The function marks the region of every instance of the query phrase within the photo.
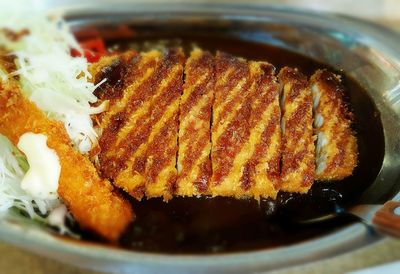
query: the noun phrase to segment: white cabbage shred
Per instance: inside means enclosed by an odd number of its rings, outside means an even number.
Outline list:
[[[96,108],[89,106],[98,100],[93,93],[96,87],[92,82],[87,80],[92,77],[88,71],[88,61],[83,57],[71,57],[70,52],[72,48],[81,51],[78,43],[70,31],[68,26],[59,16],[51,17],[40,14],[31,14],[26,18],[20,18],[12,28],[13,32],[25,29],[29,30],[29,34],[16,41],[11,41],[3,34],[0,38],[1,44],[17,56],[16,63],[18,70],[12,74],[20,76],[20,83],[24,93],[44,111],[52,118],[59,120],[63,122],[74,145],[82,152],[88,152],[97,139],[96,132],[94,131],[90,115],[101,112],[103,107]],[[0,27],[10,28],[9,23]]]

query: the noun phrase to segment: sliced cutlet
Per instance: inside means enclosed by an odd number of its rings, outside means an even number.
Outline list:
[[[213,107],[212,136],[212,150],[211,155],[213,172],[209,188],[209,191],[212,196],[234,196],[238,197],[242,196],[243,190],[240,182],[243,159],[236,159],[247,139],[249,135],[249,129],[248,124],[251,113],[251,106],[248,99],[251,89],[254,88],[249,65],[246,60],[232,56],[222,52],[218,52],[216,56],[216,73],[215,96]],[[247,155],[241,157],[247,157]]]
[[[281,149],[279,91],[279,86],[274,75],[274,66],[264,62],[250,62],[222,53],[218,53],[216,59],[216,74],[215,97],[213,108],[212,141],[212,165],[213,173],[210,188],[210,194],[214,196],[233,196],[238,198],[249,197],[275,197],[279,189],[280,169],[279,165]]]
[[[161,72],[159,86],[154,94],[148,121],[147,126],[151,128],[151,132],[147,141],[145,172],[146,181],[145,192],[147,198],[158,197],[162,197],[166,200],[171,199],[176,189],[177,171],[176,167],[178,148],[179,106],[180,99],[183,87],[183,70],[185,62],[184,53],[180,50],[170,50],[164,55],[164,59],[161,68]],[[165,69],[165,74],[163,75]]]
[[[314,115],[314,125],[317,136],[316,153],[316,179],[321,181],[334,180],[340,180],[351,175],[357,164],[357,141],[354,133],[351,128],[352,118],[352,114],[343,100],[344,96],[344,88],[341,82],[340,76],[334,74],[326,70],[318,70],[311,78],[311,86],[313,98]]]
[[[154,95],[161,81],[159,75],[165,76],[169,73],[162,69],[163,55],[160,51],[153,51],[135,56],[130,62],[121,64],[125,64],[129,67],[123,69],[126,73],[122,81],[129,81],[127,85],[122,85],[123,89],[121,98],[114,103],[105,114],[100,124],[101,133],[99,140],[100,152],[98,156],[99,160],[100,169],[104,177],[113,179],[115,185],[119,186],[134,197],[139,198],[143,196],[145,181],[144,171],[145,159],[145,152],[147,141],[151,131],[148,120],[150,119],[151,105]],[[120,89],[121,82],[115,81],[113,85],[102,87],[109,89]]]
[[[313,117],[312,110],[313,104],[311,92],[307,77],[294,68],[284,67],[280,72],[278,76],[280,82],[283,87],[281,104],[282,110],[282,137],[283,141],[282,158],[282,183],[281,190],[288,192],[306,193],[311,187],[314,181],[315,167],[315,138],[313,132]]]
[[[250,127],[250,137],[245,149],[251,152],[251,157],[244,166],[244,173],[250,174],[251,192],[254,198],[258,199],[268,197],[275,198],[280,188],[281,182],[280,171],[281,149],[282,144],[280,123],[281,119],[281,113],[279,101],[280,86],[275,75],[275,69],[271,64],[263,62],[251,62],[251,66],[261,71],[261,75],[256,84],[252,100],[252,111],[249,125]],[[246,180],[243,180],[242,174],[242,186],[246,186]]]
[[[170,197],[170,193],[174,186],[177,172],[175,167],[176,163],[179,102],[179,98],[181,94],[184,57],[181,50],[170,49],[165,52],[153,51],[136,55],[124,62],[118,61],[114,62],[116,70],[116,79],[122,79],[122,83],[117,80],[108,85],[104,85],[103,90],[104,94],[122,89],[122,95],[117,98],[101,120],[100,127],[102,131],[99,140],[100,152],[98,156],[100,168],[104,176],[113,180],[114,184],[120,187],[137,199],[141,199],[146,192],[150,197],[157,196]],[[145,191],[148,185],[149,192]],[[163,193],[160,188],[166,189]]]
[[[185,81],[180,103],[179,147],[177,167],[178,167],[177,195],[186,196],[197,196],[206,192],[208,188],[210,178],[212,173],[210,156],[211,148],[210,136],[211,132],[211,112],[215,79],[215,74],[214,57],[208,52],[196,49],[192,51],[185,65]]]

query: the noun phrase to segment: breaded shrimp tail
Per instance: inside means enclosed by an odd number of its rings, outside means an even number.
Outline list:
[[[9,138],[14,144],[18,143],[20,136],[27,132],[39,133],[48,136],[47,146],[55,150],[60,160],[61,168],[58,191],[59,194],[82,229],[89,230],[110,241],[116,241],[134,217],[131,205],[114,191],[113,186],[107,181],[100,178],[91,162],[72,147],[70,140],[62,123],[51,120],[33,103],[24,97],[17,83],[13,78],[0,82],[0,133]]]

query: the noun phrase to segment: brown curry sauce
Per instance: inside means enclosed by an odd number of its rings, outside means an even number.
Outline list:
[[[272,248],[299,242],[331,233],[353,222],[345,218],[340,218],[310,226],[299,226],[289,221],[320,215],[332,211],[335,203],[347,206],[355,203],[365,189],[372,184],[381,167],[384,153],[384,140],[380,115],[371,99],[359,84],[339,71],[342,77],[346,92],[345,96],[352,109],[354,116],[354,130],[357,135],[359,154],[359,162],[352,176],[337,182],[316,182],[306,195],[279,193],[277,200],[241,200],[220,197],[214,198],[205,197],[197,198],[174,198],[167,203],[157,198],[139,201],[130,198],[137,218],[121,238],[119,244],[123,248],[139,251],[175,254],[197,254],[231,252]],[[277,70],[285,66],[296,67],[309,78],[315,70],[329,67],[314,60],[278,47],[242,40],[234,37],[182,34],[161,36],[158,32],[151,35],[136,36],[130,40],[107,40],[107,46],[118,50],[135,49],[142,52],[150,49],[148,45],[161,39],[166,46],[182,46],[187,55],[194,44],[203,49],[214,53],[218,50],[253,60],[267,61],[273,64]],[[84,234],[85,239],[94,239],[93,235]]]

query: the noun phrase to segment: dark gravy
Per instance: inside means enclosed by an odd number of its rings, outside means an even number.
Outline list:
[[[380,115],[371,99],[356,81],[342,74],[347,92],[347,98],[353,110],[355,119],[354,128],[357,134],[359,153],[359,163],[352,176],[340,182],[316,182],[307,195],[280,193],[277,200],[264,200],[259,203],[254,200],[237,200],[229,198],[175,198],[165,204],[160,198],[140,201],[131,200],[137,218],[120,240],[120,246],[130,250],[164,253],[218,253],[271,248],[299,242],[333,232],[351,223],[351,220],[340,218],[316,225],[308,226],[299,226],[289,221],[310,216],[317,216],[333,210],[335,202],[345,206],[356,203],[362,192],[373,182],[381,167],[384,153],[384,141]],[[136,49],[140,51],[150,49],[156,44],[162,44],[166,46],[182,46],[187,53],[195,45],[212,52],[219,50],[254,60],[265,60],[275,65],[278,71],[282,66],[291,66],[299,68],[304,74],[311,75],[316,69],[329,67],[304,56],[276,47],[260,43],[251,42],[228,36],[192,35],[186,33],[164,35],[159,33],[142,35],[138,34],[134,38],[126,40],[108,40],[107,45],[115,50]]]

